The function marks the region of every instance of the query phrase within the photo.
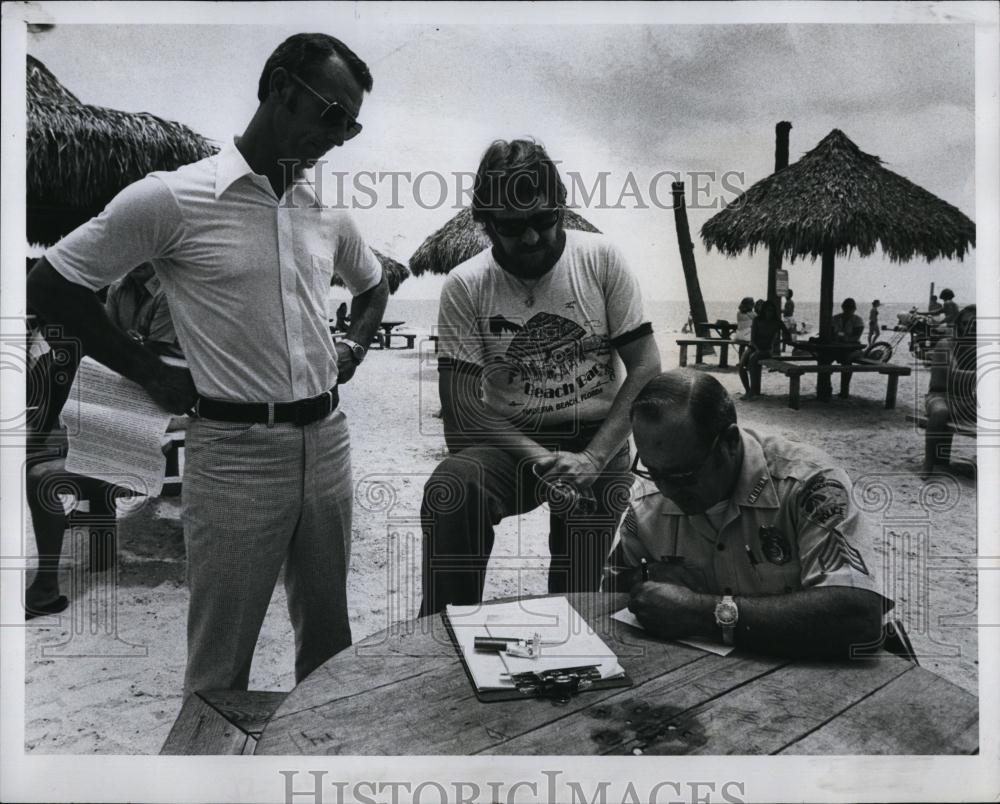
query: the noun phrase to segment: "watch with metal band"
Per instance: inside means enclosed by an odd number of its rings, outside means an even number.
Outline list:
[[[734,638],[735,628],[739,619],[739,611],[737,606],[733,597],[725,594],[717,604],[714,611],[715,619],[716,623],[722,630],[723,641],[725,645],[734,645]]]
[[[360,364],[366,356],[367,351],[365,347],[358,343],[348,338],[343,338],[339,341],[349,347],[352,357],[356,364]]]

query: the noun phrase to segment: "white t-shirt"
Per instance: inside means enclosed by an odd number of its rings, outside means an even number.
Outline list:
[[[595,422],[606,416],[622,382],[623,369],[614,348],[652,331],[644,316],[640,288],[618,250],[603,235],[567,230],[565,249],[552,269],[533,284],[519,280],[499,266],[489,249],[451,270],[443,286],[439,311],[439,355],[482,368],[486,405],[519,427],[560,425],[570,421]]]

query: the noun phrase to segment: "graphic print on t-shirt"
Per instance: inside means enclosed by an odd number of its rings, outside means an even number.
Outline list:
[[[500,315],[491,316],[486,325],[491,336],[500,339],[514,333],[501,359],[487,369],[489,383],[503,391],[513,414],[538,415],[566,409],[601,393],[605,386],[616,383],[610,344],[607,335],[591,335],[579,323],[550,312],[539,312],[530,318],[523,326]]]

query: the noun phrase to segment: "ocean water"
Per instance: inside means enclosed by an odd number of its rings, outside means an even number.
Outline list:
[[[404,329],[430,334],[437,325],[438,299],[400,299],[390,298],[385,315],[386,319],[406,321]],[[646,308],[655,332],[679,332],[687,320],[688,301],[646,300]],[[897,314],[907,312],[915,305],[922,309],[926,308],[926,298],[896,304],[881,299],[879,323],[892,327],[897,322]],[[739,300],[729,301],[706,301],[706,310],[709,321],[725,319],[735,323]],[[818,325],[819,302],[796,302],[796,318],[799,323],[804,322],[809,326],[808,334],[815,334]],[[858,313],[867,324],[869,311],[869,303],[859,301]],[[884,333],[883,339],[895,333]],[[834,311],[839,313],[839,304]]]

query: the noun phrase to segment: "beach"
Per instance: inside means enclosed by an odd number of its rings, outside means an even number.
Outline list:
[[[36,754],[157,754],[181,707],[187,604],[179,497],[147,500],[119,513],[119,565],[116,573],[93,575],[87,571],[86,534],[67,537],[63,552],[62,590],[72,601],[64,615],[35,621],[26,630],[25,750]],[[900,379],[897,408],[884,409],[885,378],[876,374],[854,375],[851,399],[817,403],[812,379],[804,379],[801,410],[787,408],[788,379],[764,372],[761,398],[746,403],[735,369],[712,371],[736,398],[740,425],[809,443],[826,451],[853,478],[856,501],[881,525],[885,543],[875,546],[887,559],[892,594],[923,666],[977,695],[976,590],[976,481],[937,475],[926,482],[919,477],[924,435],[905,419],[908,412],[921,410],[929,372],[913,363],[903,341],[892,361],[913,367],[912,375]],[[433,347],[428,326],[404,327],[417,335],[417,349],[373,350],[352,382],[342,388],[341,403],[351,427],[355,504],[352,552],[348,589],[354,642],[416,613],[420,599],[418,515],[423,483],[444,454]],[[547,511],[541,510],[502,522],[486,587],[486,598],[545,593]],[[279,581],[260,636],[250,677],[251,690],[290,690],[294,686],[292,633]],[[662,325],[656,335],[665,369],[678,365],[677,332]],[[957,437],[955,453],[970,454],[976,442]],[[34,556],[29,520],[25,524],[25,551]],[[404,301],[394,300],[395,317],[406,318]]]

